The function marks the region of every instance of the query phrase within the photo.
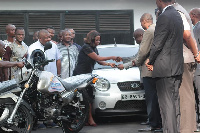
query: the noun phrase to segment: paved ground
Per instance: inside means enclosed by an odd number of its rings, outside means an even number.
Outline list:
[[[106,118],[106,119],[104,118],[100,120],[96,120],[98,125],[97,127],[86,126],[78,133],[138,133],[137,129],[144,128],[147,126],[141,125],[140,124],[141,122],[146,121],[146,116],[132,116],[130,117],[120,117]],[[47,128],[49,129],[42,130],[38,130],[31,132],[34,133],[62,133],[62,132],[61,128]]]

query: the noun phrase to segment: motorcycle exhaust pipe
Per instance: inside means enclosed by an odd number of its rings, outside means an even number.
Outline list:
[[[73,100],[75,93],[74,91],[66,92],[68,91],[65,92],[61,94],[60,94],[64,103],[67,104],[69,103]]]

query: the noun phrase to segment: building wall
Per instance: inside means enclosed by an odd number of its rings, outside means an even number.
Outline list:
[[[141,28],[140,23],[140,18],[142,14],[146,12],[149,13],[154,14],[154,10],[156,7],[156,0],[0,0],[0,10],[114,10],[133,9],[134,11],[134,28]],[[186,8],[187,11],[190,11],[191,8],[198,6],[200,7],[200,1],[198,0],[177,0],[182,6]],[[155,20],[155,15],[154,17],[154,22]]]

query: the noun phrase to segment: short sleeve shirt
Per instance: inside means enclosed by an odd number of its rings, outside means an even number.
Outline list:
[[[186,18],[186,17],[182,12],[178,11],[181,16],[183,22],[184,30],[190,30],[190,26]]]
[[[94,68],[94,64],[95,66],[96,61],[89,57],[88,54],[95,52],[98,55],[99,54],[97,48],[95,47],[93,47],[88,44],[84,44],[81,49],[79,53],[77,66],[76,67],[74,71],[73,75],[77,75],[81,74],[92,73],[92,72]]]
[[[74,70],[77,63],[78,56],[79,52],[77,47],[74,45],[66,46],[63,44],[58,44],[57,47],[58,45],[58,49],[59,49],[62,56],[61,61],[61,78],[63,78],[64,79],[72,76]]]
[[[3,60],[6,61],[10,61],[10,56],[11,58],[12,52],[10,46],[10,45],[13,43],[6,40],[2,41],[4,42],[6,51],[4,55],[3,56]]]
[[[10,46],[12,53],[11,58],[10,56],[10,61],[21,61],[25,55],[26,55],[28,50],[28,47],[23,41],[21,45],[19,45],[14,41]],[[15,79],[17,82],[21,80],[21,76],[18,74],[21,70],[20,68],[16,67],[11,67],[11,79]]]
[[[49,64],[44,67],[44,70],[52,73],[55,75],[57,75],[57,68],[56,61],[60,59],[61,59],[62,55],[61,55],[59,50],[56,44],[51,41],[52,45],[52,48],[45,51],[45,55],[48,60],[55,59],[55,61],[53,62],[49,62]],[[43,51],[44,51],[44,47],[39,41],[38,39],[38,41],[30,45],[28,49],[28,59],[30,62],[30,56],[35,49],[39,49]]]

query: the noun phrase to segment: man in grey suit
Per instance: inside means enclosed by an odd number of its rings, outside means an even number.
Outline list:
[[[136,42],[136,43],[140,45],[141,42],[143,37],[144,31],[142,28],[140,28],[136,29],[133,33],[133,37]],[[123,64],[124,63],[125,63],[129,62],[134,59],[136,58],[134,57],[136,57],[138,53],[135,54],[135,55],[128,57],[122,57]]]
[[[199,50],[200,48],[200,8],[193,8],[190,12],[189,14],[193,25],[194,27],[193,26],[194,36],[196,40],[198,45],[197,44]]]
[[[161,119],[160,112],[157,95],[155,80],[156,79],[152,78],[152,72],[148,70],[145,64],[145,62],[147,59],[149,55],[151,46],[153,41],[155,28],[155,24],[153,24],[153,19],[152,15],[148,13],[144,13],[141,17],[140,20],[142,28],[145,30],[141,44],[137,55],[136,58],[127,63],[119,65],[118,67],[119,69],[123,69],[123,68],[127,69],[130,67],[136,66],[140,67],[141,71],[141,78],[143,79],[143,83],[145,91],[146,102],[147,108],[147,113],[149,121],[149,125],[148,127],[143,129],[139,129],[138,131],[152,131],[156,129],[160,129],[161,127]]]
[[[181,83],[183,71],[183,23],[182,19],[180,15],[174,8],[171,4],[172,4],[172,0],[156,0],[156,5],[157,3],[158,9],[162,12],[158,18],[156,25],[153,43],[151,47],[149,59],[146,63],[149,70],[153,71],[152,75],[156,80],[156,87],[161,114],[163,127],[163,133],[179,133],[180,110],[179,95],[179,88]]]
[[[189,14],[193,25],[194,26],[193,29],[195,39],[197,43],[198,50],[200,50],[200,8],[193,8],[190,12]],[[196,89],[195,90],[197,93],[198,100],[200,98],[200,64],[197,64],[197,66],[194,77],[194,84]],[[200,113],[199,111],[200,109],[200,103],[198,103],[199,107],[197,110],[198,112],[196,113]],[[198,118],[198,122],[200,122],[199,120]],[[196,101],[198,102],[200,101]]]
[[[194,88],[193,84],[195,68],[196,68],[195,59],[198,62],[199,55],[197,46],[194,37],[191,19],[187,11],[179,4],[174,0],[172,0],[173,4],[173,6],[180,14],[182,18],[184,27],[183,40],[183,47],[184,67],[184,72],[182,77],[182,81],[181,85],[179,89],[180,101],[180,110],[181,114],[180,119],[180,132],[183,133],[187,133],[194,132],[196,129],[196,122],[195,103],[195,99]]]

